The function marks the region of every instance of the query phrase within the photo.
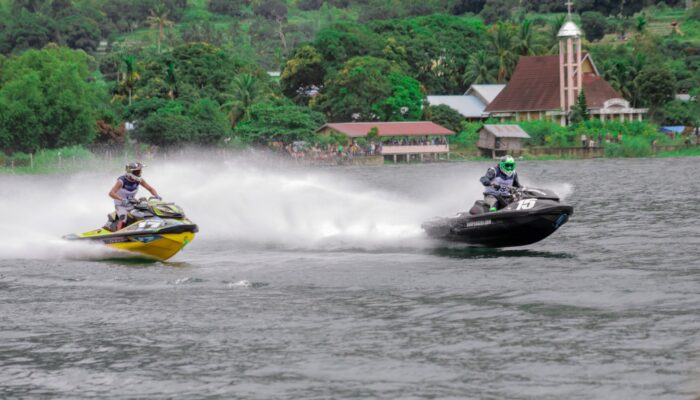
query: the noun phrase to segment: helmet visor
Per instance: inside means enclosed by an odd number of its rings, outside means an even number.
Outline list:
[[[136,169],[138,170],[132,170],[131,173],[136,176],[139,177],[141,176],[141,169]]]
[[[507,171],[511,172],[515,170],[515,162],[511,161],[507,161],[502,164],[505,171]]]

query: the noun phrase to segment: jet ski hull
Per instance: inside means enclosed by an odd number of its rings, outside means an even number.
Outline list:
[[[548,237],[566,222],[573,213],[573,207],[558,204],[547,207],[541,207],[535,210],[523,211],[502,210],[497,212],[474,215],[463,213],[454,217],[437,219],[423,224],[423,228],[430,237],[443,240],[466,243],[477,246],[490,247],[504,247],[523,246],[535,243]]]
[[[198,229],[196,224],[181,224],[173,226],[169,226],[158,230],[132,230],[133,225],[116,232],[112,232],[103,228],[76,235],[71,235],[64,237],[65,239],[100,243],[111,248],[126,251],[162,261],[169,259],[175,255],[184,247],[193,240]]]

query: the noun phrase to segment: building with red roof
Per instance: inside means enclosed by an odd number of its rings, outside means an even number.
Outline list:
[[[632,108],[629,102],[606,81],[601,77],[590,55],[581,51],[581,30],[572,22],[570,16],[559,32],[560,44],[558,55],[542,56],[521,56],[509,83],[488,105],[484,110],[489,116],[505,120],[524,120],[547,119],[558,121],[563,125],[567,124],[568,118],[582,87],[591,117],[603,120],[641,120],[647,109]]]
[[[377,153],[383,156],[393,158],[395,163],[399,158],[406,160],[417,159],[423,160],[427,156],[432,159],[438,159],[443,155],[449,158],[449,144],[446,137],[456,133],[438,124],[428,121],[408,121],[404,122],[367,122],[327,123],[318,129],[316,133],[325,134],[341,134],[348,138],[348,146],[354,147],[358,138],[364,138],[374,144],[380,149]]]

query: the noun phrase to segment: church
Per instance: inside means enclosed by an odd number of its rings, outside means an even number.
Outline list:
[[[499,119],[503,121],[512,120],[516,121],[545,119],[559,122],[563,126],[567,126],[570,113],[577,100],[580,90],[583,89],[591,118],[597,118],[603,121],[613,120],[622,121],[641,121],[647,109],[633,108],[628,101],[601,77],[590,55],[582,51],[581,44],[582,33],[578,26],[572,21],[570,8],[567,20],[558,32],[559,42],[559,54],[546,56],[521,56],[510,81],[484,109],[484,116]]]

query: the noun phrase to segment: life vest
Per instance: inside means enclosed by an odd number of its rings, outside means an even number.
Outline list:
[[[117,179],[122,182],[122,187],[118,190],[117,195],[122,199],[131,199],[135,197],[141,182],[129,180],[124,174]],[[120,205],[121,201],[115,199],[115,205]]]
[[[495,172],[495,177],[491,179],[490,184],[497,184],[503,187],[509,187],[513,185],[517,178],[517,174],[515,171],[510,177],[501,171],[500,167],[497,166],[494,168]],[[504,194],[491,186],[487,186],[483,193],[485,195],[493,195]]]

